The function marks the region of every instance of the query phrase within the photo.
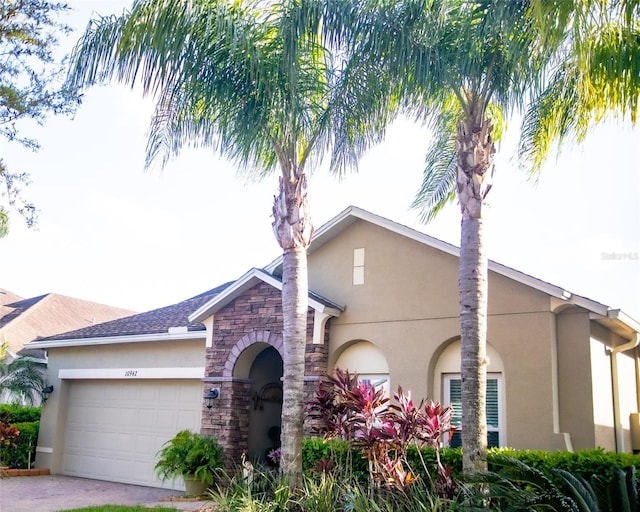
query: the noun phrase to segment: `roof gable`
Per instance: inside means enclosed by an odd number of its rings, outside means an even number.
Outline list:
[[[225,306],[260,282],[266,283],[281,291],[282,289],[282,281],[277,277],[262,270],[256,268],[252,268],[223,291],[196,310],[189,317],[189,321],[194,322],[201,322],[208,317],[217,312]],[[344,310],[344,307],[336,304],[318,295],[311,292],[309,295],[309,306],[318,311],[325,312],[333,316],[339,316],[340,312]]]
[[[393,232],[458,258],[460,251],[458,247],[399,223],[354,206],[350,206],[316,230],[308,251],[310,255],[357,221],[366,221]],[[562,288],[489,259],[488,266],[489,271],[503,276],[542,292],[552,297],[583,308],[596,315],[606,318],[619,320],[636,332],[640,331],[640,323],[618,310],[588,298],[574,294]],[[264,270],[269,273],[276,275],[281,275],[283,257],[279,256],[266,266]]]

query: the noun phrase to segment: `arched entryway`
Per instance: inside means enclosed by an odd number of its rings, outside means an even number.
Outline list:
[[[247,455],[252,460],[263,462],[269,462],[267,456],[270,451],[280,446],[280,439],[282,404],[282,389],[283,361],[278,351],[267,344],[255,357],[250,367],[248,378],[251,382],[251,401],[249,412],[248,450]]]

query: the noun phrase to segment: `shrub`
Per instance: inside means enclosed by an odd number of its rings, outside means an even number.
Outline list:
[[[624,472],[633,468],[640,468],[640,454],[608,452],[600,448],[573,452],[562,451],[552,452],[541,450],[517,450],[509,448],[491,448],[488,452],[489,469],[493,469],[492,461],[503,456],[514,458],[540,471],[557,484],[559,480],[552,469],[561,469],[586,479],[596,475],[613,478],[613,467],[618,468]],[[331,460],[338,468],[333,468],[343,474],[353,474],[360,481],[366,481],[368,472],[366,460],[355,450],[349,450],[347,443],[339,440],[314,439],[304,439],[303,446],[303,467],[306,473],[323,466],[322,460]],[[436,467],[436,451],[430,447],[423,447],[418,455],[418,449],[412,445],[407,452],[407,461],[412,470],[422,477],[429,477],[422,471],[422,459],[427,467]],[[452,479],[462,481],[462,448],[440,448],[440,459],[443,466],[452,468]],[[640,470],[636,474],[636,480],[640,482]]]
[[[41,408],[39,407],[25,406],[17,404],[0,404],[0,417],[6,412],[8,423],[12,424],[19,423],[36,422],[40,420],[41,412]]]
[[[619,468],[608,468],[606,476],[594,475],[588,479],[559,468],[551,468],[552,477],[537,469],[503,452],[492,455],[491,471],[473,473],[465,479],[465,506],[495,510],[540,510],[578,512],[639,512],[638,492],[634,467],[625,471]],[[585,454],[578,454],[578,459]]]
[[[601,448],[582,450],[574,452],[562,451],[551,452],[540,450],[516,450],[504,449],[490,449],[488,453],[489,470],[491,467],[493,458],[505,455],[517,459],[530,467],[540,471],[557,484],[560,479],[554,474],[553,469],[560,469],[588,480],[595,474],[610,481],[614,476],[613,468],[618,468],[625,471],[633,467],[640,468],[640,454],[635,454],[608,452]],[[640,478],[636,473],[636,479]]]
[[[17,423],[10,426],[15,429],[20,433],[9,443],[0,445],[0,461],[11,468],[20,469],[25,469],[30,467],[30,462],[34,462],[39,429],[39,421],[33,422]]]
[[[425,471],[436,469],[437,479],[432,480],[438,493],[445,497],[452,497],[456,489],[450,477],[452,471],[442,464],[439,454],[442,439],[453,432],[454,428],[451,423],[452,409],[431,401],[414,403],[409,392],[405,393],[400,386],[391,400],[382,389],[376,389],[369,381],[360,381],[357,373],[352,374],[336,368],[334,376],[328,375],[326,381],[321,381],[314,398],[310,403],[310,415],[320,423],[321,434],[327,439],[340,439],[346,441],[349,447],[356,448],[368,463],[369,482],[371,487],[403,489],[414,482],[417,476],[407,459],[407,452],[410,446],[431,447],[435,453],[435,465],[428,467],[424,466]]]
[[[155,467],[157,474],[162,480],[173,479],[179,476],[191,476],[210,484],[214,482],[215,473],[223,466],[222,447],[215,437],[207,436],[183,430],[173,438],[166,442],[158,453],[158,460]]]
[[[327,440],[319,438],[303,439],[302,453],[303,469],[307,474],[320,473],[331,473],[363,483],[368,481],[369,477],[368,461],[362,454],[361,450],[353,448],[345,441],[336,439],[332,440]]]

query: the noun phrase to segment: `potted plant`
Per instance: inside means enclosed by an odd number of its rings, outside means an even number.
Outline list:
[[[188,430],[184,430],[177,433],[175,437],[165,443],[157,454],[158,458],[155,468],[158,477],[165,481],[169,479],[174,479],[180,476],[184,478],[186,494],[195,496],[203,494],[214,481],[216,473],[222,466],[222,447],[215,437],[207,436],[192,432]]]

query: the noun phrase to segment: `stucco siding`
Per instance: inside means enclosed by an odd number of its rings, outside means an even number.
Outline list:
[[[590,341],[591,363],[592,383],[593,419],[595,434],[595,445],[605,449],[615,451],[615,434],[614,430],[613,397],[611,365],[610,357],[604,344],[599,339],[591,338]]]
[[[591,367],[591,359],[589,341],[590,337],[588,313],[575,309],[567,309],[559,314],[556,321],[558,357],[560,431],[570,434],[574,449],[594,447],[593,409]]]
[[[548,318],[551,313],[537,313],[500,315],[489,317],[489,339],[491,344],[501,356],[504,368],[504,380],[506,415],[509,427],[508,444],[515,448],[545,448],[554,444],[553,423],[553,396],[551,368],[550,334]]]
[[[434,373],[438,355],[446,342],[459,337],[458,261],[456,257],[367,222],[356,222],[311,255],[309,262],[311,289],[347,307],[342,315],[332,320],[329,350],[329,367],[333,366],[344,348],[359,340],[369,341],[381,350],[388,363],[392,391],[399,385],[412,391],[413,397],[443,399],[438,390],[438,376]],[[557,444],[553,430],[553,412],[551,368],[551,327],[548,295],[505,277],[491,272],[489,278],[489,302],[488,341],[504,361],[504,388],[507,420],[510,426],[508,438],[509,445],[520,448],[541,448]],[[353,250],[364,248],[364,285],[353,285]]]
[[[620,423],[622,431],[623,440],[622,447],[625,452],[632,452],[630,425],[630,413],[638,413],[638,406],[635,383],[635,363],[633,357],[633,351],[616,355],[618,368],[618,381],[619,397]]]

